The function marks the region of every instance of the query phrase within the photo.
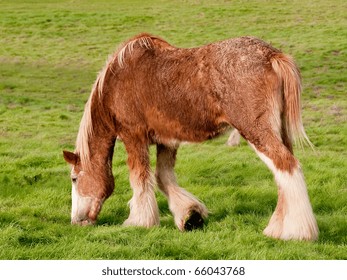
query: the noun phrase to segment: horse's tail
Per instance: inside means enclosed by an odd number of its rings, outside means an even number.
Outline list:
[[[313,148],[313,145],[306,134],[302,123],[301,110],[301,78],[300,72],[297,66],[292,57],[289,56],[282,53],[278,53],[273,56],[271,61],[273,69],[280,79],[282,84],[281,88],[284,100],[284,113],[283,124],[285,127],[287,134],[291,141],[293,141],[301,146],[304,144],[307,144]]]

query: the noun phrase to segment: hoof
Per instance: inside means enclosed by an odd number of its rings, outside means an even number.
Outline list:
[[[199,213],[195,211],[191,211],[187,219],[184,224],[184,230],[186,231],[190,231],[203,228],[204,224],[204,220],[200,214],[201,213]]]
[[[96,221],[95,220],[87,219],[85,220],[77,221],[75,220],[71,221],[71,224],[74,225],[86,226],[95,225],[96,223]]]

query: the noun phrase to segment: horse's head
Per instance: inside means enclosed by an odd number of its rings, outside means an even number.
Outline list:
[[[114,182],[112,173],[107,166],[100,166],[98,163],[87,168],[83,166],[79,154],[65,151],[63,153],[65,161],[71,165],[72,196],[71,223],[82,225],[94,224],[101,209],[103,203],[108,196],[110,196],[114,188]]]

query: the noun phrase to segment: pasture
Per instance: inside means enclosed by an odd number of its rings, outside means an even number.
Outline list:
[[[346,41],[347,35],[346,0],[246,1],[203,1],[193,0],[171,1],[165,0],[139,1],[0,1],[0,252],[0,259],[277,259],[347,259],[347,62]],[[93,83],[109,54],[113,53],[119,43],[140,32],[153,33],[180,47],[193,47],[228,38],[249,35],[259,37],[285,52],[294,56],[302,72],[304,89],[302,98],[304,127],[316,150],[295,148],[294,152],[302,165],[312,205],[320,230],[319,240],[315,242],[279,241],[265,237],[262,233],[276,205],[277,191],[272,174],[244,140],[238,147],[226,147],[227,134],[215,140],[199,144],[182,145],[178,152],[176,171],[179,184],[201,199],[211,212],[203,230],[182,233],[176,228],[164,196],[157,191],[161,226],[149,229],[121,226],[129,212],[127,204],[132,195],[129,185],[125,149],[121,142],[116,143],[113,165],[116,186],[113,194],[105,203],[95,227],[70,226],[71,192],[70,171],[62,156],[62,150],[73,150],[81,117]],[[156,166],[154,146],[151,150],[152,167]]]

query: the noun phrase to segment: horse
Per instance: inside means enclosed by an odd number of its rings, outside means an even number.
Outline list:
[[[203,202],[178,185],[174,169],[178,147],[181,142],[200,142],[217,137],[229,127],[235,128],[272,172],[278,187],[278,199],[276,208],[263,233],[269,237],[285,240],[317,240],[319,231],[309,198],[300,162],[294,157],[293,146],[294,142],[311,144],[303,127],[301,113],[301,74],[293,58],[259,39],[252,37],[243,37],[224,40],[193,48],[178,48],[159,37],[144,32],[124,42],[108,60],[105,66],[98,75],[86,104],[79,128],[74,152],[63,151],[64,160],[71,165],[72,197],[71,223],[82,225],[94,224],[105,200],[111,195],[114,189],[114,178],[112,172],[112,158],[117,137],[121,138],[125,146],[129,171],[129,179],[133,194],[129,202],[130,214],[123,224],[129,226],[152,227],[160,224],[158,205],[155,196],[156,185],[167,198],[170,211],[179,230],[186,231],[203,227],[208,211]],[[150,168],[149,145],[157,145],[155,174]]]

